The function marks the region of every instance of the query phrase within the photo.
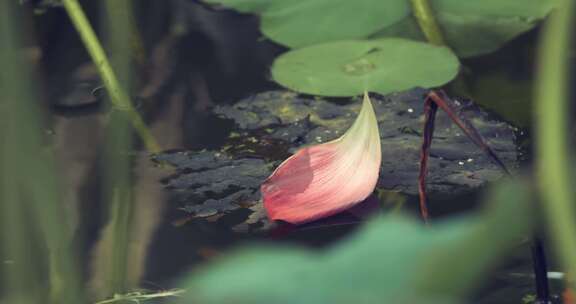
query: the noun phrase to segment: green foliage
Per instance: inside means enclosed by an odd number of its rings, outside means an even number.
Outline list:
[[[446,48],[403,39],[390,38],[386,39],[358,41],[342,41],[327,43],[290,51],[277,58],[272,68],[272,75],[275,80],[284,86],[297,91],[316,95],[335,96],[347,96],[360,94],[365,90],[382,94],[409,89],[415,87],[432,87],[442,85],[454,78],[458,71],[459,64],[457,58]]]
[[[300,0],[294,1],[272,0],[205,0],[210,3],[225,5],[245,13],[255,13],[260,15],[262,33],[272,40],[292,48],[305,48],[284,55],[275,62],[273,69],[274,80],[291,89],[305,93],[332,96],[344,96],[357,95],[367,90],[384,94],[411,88],[415,86],[430,87],[443,85],[452,79],[458,63],[444,51],[436,50],[426,55],[423,48],[399,39],[390,41],[384,45],[382,38],[401,38],[422,41],[426,41],[422,31],[438,33],[440,44],[444,43],[460,57],[472,57],[495,51],[510,40],[533,27],[555,7],[557,0],[490,0],[484,1],[430,0],[432,10],[427,10],[426,15],[417,18],[435,22],[417,22],[409,0],[363,0],[359,1],[329,0]],[[353,42],[348,40],[364,39],[368,38],[377,40],[372,42]],[[439,24],[440,30],[435,26],[433,32],[425,24]],[[381,44],[376,51],[371,50],[373,44]],[[405,53],[396,51],[404,48],[411,49]],[[393,41],[401,45],[394,47]]]
[[[517,183],[500,186],[489,198],[491,205],[480,214],[436,223],[433,227],[427,227],[407,217],[396,215],[375,219],[354,236],[325,252],[313,252],[301,249],[274,247],[254,247],[240,252],[187,279],[185,285],[189,291],[180,303],[279,303],[392,303],[460,303],[462,296],[474,287],[483,274],[522,233],[529,231],[531,217],[526,204],[529,200],[529,190]]]
[[[405,0],[357,0],[353,1],[345,0],[255,0],[207,0],[211,3],[220,3],[243,12],[257,13],[261,15],[261,29],[263,34],[276,42],[292,48],[305,46],[317,43],[340,40],[364,38],[384,27],[391,25],[400,20],[409,14],[409,3]]]
[[[255,13],[261,15],[261,29],[264,35],[274,41],[292,48],[305,46],[313,44],[339,40],[390,37],[398,37],[425,40],[410,12],[409,0],[363,0],[359,1],[331,0],[265,1],[261,0],[207,0],[211,3],[219,3],[246,13]],[[476,1],[448,0],[432,0],[431,3],[449,46],[461,57],[476,56],[494,51],[510,40],[533,27],[550,12],[556,4],[556,0],[498,0]]]
[[[461,57],[471,57],[493,52],[518,35],[531,29],[555,7],[555,0],[505,0],[473,1],[451,0],[432,0],[436,13],[436,17],[443,31],[448,45]],[[424,40],[416,22],[412,17],[408,17],[394,25],[386,28],[372,37],[401,37],[419,40]]]

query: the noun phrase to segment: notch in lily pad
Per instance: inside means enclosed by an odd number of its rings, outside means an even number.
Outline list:
[[[340,41],[316,45],[287,52],[276,59],[272,68],[272,75],[275,81],[288,88],[299,92],[316,95],[340,97],[358,95],[365,91],[383,94],[407,90],[416,87],[430,88],[440,86],[450,81],[457,75],[459,68],[459,62],[456,56],[447,48],[405,39],[389,38],[388,39]]]

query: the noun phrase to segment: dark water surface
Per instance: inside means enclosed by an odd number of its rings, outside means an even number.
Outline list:
[[[278,226],[268,222],[262,209],[258,190],[259,184],[280,161],[300,146],[334,139],[350,125],[360,104],[341,99],[315,100],[311,97],[284,91],[268,79],[268,70],[273,58],[284,49],[260,38],[255,18],[226,11],[211,10],[190,1],[172,1],[174,7],[155,6],[167,11],[160,27],[145,30],[145,42],[150,50],[152,71],[134,95],[144,109],[153,100],[150,115],[152,131],[167,150],[152,161],[142,151],[135,151],[136,224],[142,259],[134,258],[135,268],[141,267],[142,286],[153,289],[175,287],[179,276],[237,247],[254,242],[289,242],[313,248],[326,248],[353,232],[362,224],[362,218],[348,213],[302,227]],[[84,232],[84,260],[96,255],[103,222],[98,182],[103,120],[108,110],[103,104],[95,71],[82,51],[62,52],[62,49],[81,50],[79,43],[68,30],[58,34],[62,42],[48,44],[44,65],[50,75],[47,93],[51,98],[55,141],[69,191],[66,195],[69,202],[82,201],[78,217]],[[416,191],[419,147],[421,141],[422,89],[388,96],[375,96],[375,107],[379,118],[384,152],[379,189],[372,198],[380,208],[376,212],[388,212],[399,206],[405,211],[418,216]],[[429,183],[431,194],[430,206],[433,217],[438,219],[471,211],[480,205],[484,187],[502,177],[496,166],[448,121],[444,114],[440,114],[433,146]],[[526,131],[509,121],[522,122],[526,118],[513,116],[514,108],[498,113],[471,105],[463,107],[472,121],[515,173],[527,162]],[[506,262],[486,280],[485,286],[474,297],[473,303],[520,303],[523,296],[534,293],[528,242],[524,242]],[[533,43],[534,33],[527,33],[492,57],[504,56],[512,70],[525,66],[530,58],[511,57],[510,52]],[[186,25],[185,35],[170,35],[170,23],[165,18]],[[481,58],[468,62],[472,71],[485,71],[486,67]],[[174,167],[158,168],[157,161],[170,162]],[[44,18],[60,18],[58,11]],[[290,108],[287,116],[276,110]],[[56,22],[55,31],[66,26]],[[237,169],[247,165],[250,170]],[[44,35],[55,35],[48,30]]]

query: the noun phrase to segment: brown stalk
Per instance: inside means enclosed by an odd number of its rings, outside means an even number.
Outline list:
[[[418,181],[419,200],[420,210],[423,221],[427,223],[429,220],[429,213],[427,205],[426,179],[428,168],[428,162],[434,130],[435,118],[438,108],[442,109],[449,117],[466,135],[469,139],[486,153],[496,165],[498,165],[507,175],[511,175],[509,171],[490,146],[486,142],[485,140],[467,118],[460,114],[454,101],[449,98],[442,92],[430,91],[425,99],[424,107],[425,123],[424,121],[423,141],[420,153],[420,167]]]

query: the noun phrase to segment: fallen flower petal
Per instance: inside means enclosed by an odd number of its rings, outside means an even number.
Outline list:
[[[301,224],[338,213],[362,201],[372,193],[377,183],[381,160],[381,147],[377,121],[369,97],[365,93],[361,110],[356,120],[343,136],[335,140],[322,144],[310,146],[299,150],[293,155],[284,161],[261,186],[261,191],[263,196],[264,206],[271,220],[280,220],[295,224]]]

